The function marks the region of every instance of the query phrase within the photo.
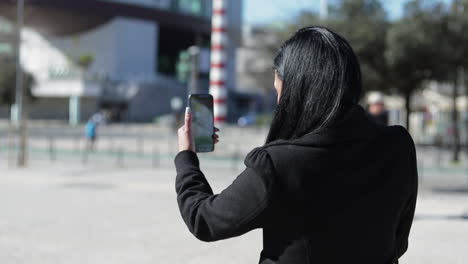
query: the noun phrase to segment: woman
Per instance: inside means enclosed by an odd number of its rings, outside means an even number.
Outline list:
[[[408,237],[414,214],[417,191],[417,172],[415,146],[410,136],[402,126],[385,127],[374,123],[358,104],[361,91],[361,76],[359,64],[353,50],[344,38],[324,27],[308,27],[300,30],[282,45],[274,61],[275,78],[274,85],[278,95],[278,104],[265,145],[252,150],[245,159],[246,168],[231,185],[219,194],[215,195],[199,167],[199,162],[190,140],[190,113],[186,114],[185,126],[179,129],[179,152],[175,159],[177,172],[176,187],[178,202],[181,214],[190,231],[202,241],[213,241],[238,236],[257,228],[263,228],[263,250],[260,255],[260,263],[396,263],[407,249]]]

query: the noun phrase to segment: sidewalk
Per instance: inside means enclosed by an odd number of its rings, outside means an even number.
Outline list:
[[[0,220],[0,263],[95,264],[110,263],[114,264],[167,263],[257,263],[262,241],[261,231],[257,230],[238,238],[212,243],[199,242],[190,234],[180,218],[175,197],[173,168],[167,167],[156,169],[113,169],[109,167],[69,165],[58,163],[53,166],[46,164],[23,170],[8,169],[0,165],[3,172],[0,176],[0,206],[2,213]],[[466,243],[468,239],[468,192],[458,192],[450,190],[433,191],[429,188],[422,187],[408,252],[400,263],[422,264],[435,263],[464,264],[468,258]],[[231,170],[209,167],[204,170],[216,193],[230,184],[241,168]]]

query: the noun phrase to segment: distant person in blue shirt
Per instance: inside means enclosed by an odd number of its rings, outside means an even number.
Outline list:
[[[90,151],[94,151],[97,138],[97,129],[99,125],[105,125],[107,122],[108,117],[108,113],[104,111],[100,111],[96,113],[87,121],[85,128],[85,132],[87,140],[86,150]]]
[[[85,130],[87,142],[86,149],[89,151],[94,151],[96,138],[97,136],[97,129],[98,123],[96,122],[92,119],[91,119],[86,123]]]

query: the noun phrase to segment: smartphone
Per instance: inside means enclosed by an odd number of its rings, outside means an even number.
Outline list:
[[[196,152],[210,152],[214,151],[214,141],[213,137],[214,133],[214,120],[213,101],[213,97],[209,94],[189,94],[189,106],[191,110],[192,118],[192,122],[191,126],[192,132],[192,138]]]

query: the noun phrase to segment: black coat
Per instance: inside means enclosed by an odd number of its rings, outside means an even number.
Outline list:
[[[334,263],[386,264],[395,262],[407,250],[409,233],[414,214],[417,192],[417,172],[415,147],[411,137],[402,126],[383,127],[372,122],[361,107],[356,107],[333,128],[307,134],[296,140],[281,140],[253,149],[245,159],[246,168],[231,185],[215,196],[200,168],[197,156],[193,151],[182,151],[175,158],[177,173],[176,184],[177,198],[181,214],[190,231],[201,241],[214,241],[238,236],[257,228],[263,228],[263,250],[260,255],[260,263],[317,263],[321,264]]]

